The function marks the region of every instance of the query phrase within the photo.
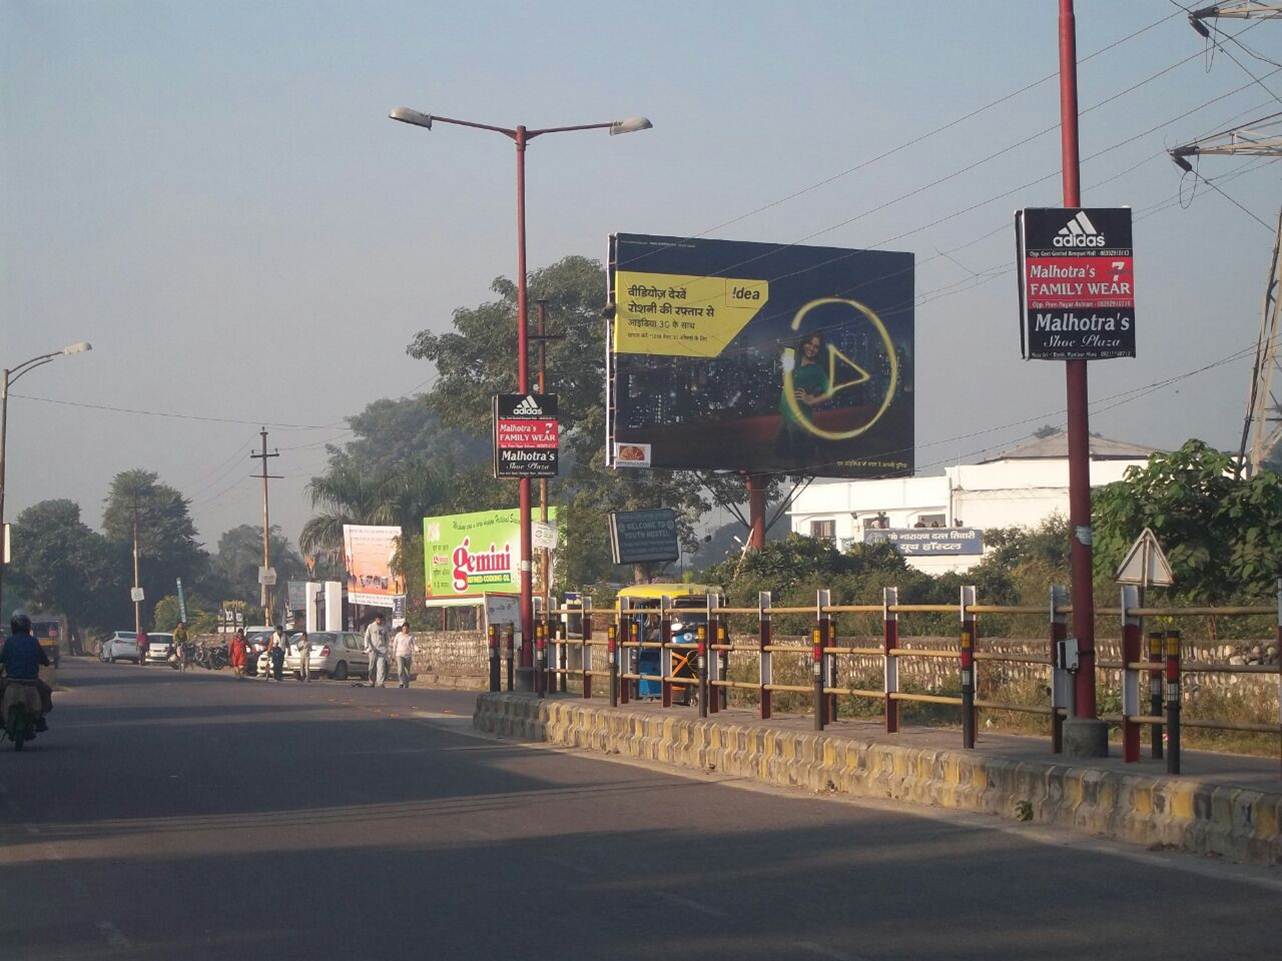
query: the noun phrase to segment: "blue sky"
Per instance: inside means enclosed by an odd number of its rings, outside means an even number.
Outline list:
[[[83,337],[95,351],[42,368],[18,387],[10,411],[8,516],[44,497],[73,497],[96,525],[107,482],[117,470],[145,465],[188,493],[204,539],[261,516],[247,455],[259,421],[326,428],[378,397],[404,395],[431,375],[403,349],[417,329],[447,327],[452,309],[487,299],[490,280],[513,271],[512,150],[500,137],[456,129],[416,130],[385,119],[395,105],[504,124],[557,125],[645,113],[656,128],[633,136],[569,135],[535,141],[529,157],[531,267],[574,253],[600,256],[612,230],[858,247],[883,244],[917,253],[918,465],[927,470],[1013,442],[1064,407],[1061,365],[1020,361],[1013,277],[989,275],[1012,264],[1011,210],[1059,202],[1058,176],[989,203],[980,202],[1059,169],[1058,131],[1052,131],[908,199],[868,211],[1055,124],[1059,102],[1053,79],[911,148],[746,218],[734,219],[837,174],[1056,70],[1055,0],[887,3],[477,3],[17,2],[0,3],[0,360],[9,364]],[[1164,17],[1166,21],[1080,67],[1083,110],[1190,56],[1192,60],[1082,116],[1082,157],[1113,146],[1245,84],[1248,88],[1084,163],[1084,202],[1136,207],[1139,358],[1091,365],[1092,430],[1133,442],[1175,445],[1191,435],[1232,447],[1241,428],[1250,358],[1236,360],[1138,397],[1115,396],[1225,358],[1255,339],[1270,233],[1205,187],[1179,206],[1180,173],[1160,151],[1280,105],[1226,56],[1196,57],[1203,44],[1168,0],[1078,0],[1079,53],[1083,56]],[[272,512],[292,538],[310,512],[302,488],[324,464],[324,442],[341,429],[273,429],[270,443],[283,449]],[[1267,223],[1279,202],[1277,164],[1256,164],[1222,187]],[[230,424],[148,417],[54,404],[51,399],[245,420]],[[1244,39],[1273,59],[1282,58],[1282,23],[1254,22]],[[1244,168],[1243,159],[1206,158],[1207,176]],[[1276,68],[1234,51],[1259,77]],[[1282,72],[1264,82],[1282,95]],[[1046,413],[1032,424],[991,429]]]

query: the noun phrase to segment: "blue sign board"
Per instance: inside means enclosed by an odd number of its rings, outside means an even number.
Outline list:
[[[887,542],[894,544],[903,556],[979,556],[983,552],[982,530],[973,528],[898,528],[894,529],[872,529],[865,531],[864,542],[869,544]]]

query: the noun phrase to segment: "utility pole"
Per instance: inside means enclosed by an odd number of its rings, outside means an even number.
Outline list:
[[[549,335],[546,330],[546,299],[539,299],[536,304],[537,330],[533,337],[538,346],[536,391],[541,394],[546,393],[546,345],[548,341],[564,340],[564,334]],[[543,547],[540,552],[540,566],[543,590],[543,608],[546,613],[550,608],[550,551]],[[539,502],[541,522],[546,525],[549,519],[548,502],[549,483],[547,478],[539,478]]]
[[[135,637],[140,636],[142,631],[141,622],[141,602],[137,598],[137,593],[140,588],[139,547],[138,524],[138,506],[135,500],[133,507],[132,531],[133,537],[132,549],[133,571],[133,589],[135,613]]]
[[[272,615],[272,585],[265,582],[271,567],[270,544],[269,489],[268,483],[270,479],[281,479],[281,475],[270,475],[267,471],[268,459],[280,456],[278,450],[269,453],[267,449],[267,429],[260,429],[261,445],[261,453],[252,453],[250,457],[261,461],[261,472],[258,476],[262,481],[263,526],[263,564],[261,599],[264,612],[264,625],[270,625],[274,623]]]
[[[1107,756],[1107,725],[1097,718],[1094,622],[1087,360],[1070,360],[1066,361],[1067,435],[1069,465],[1070,549],[1073,624],[1078,650],[1078,669],[1075,678],[1074,716],[1065,721],[1064,748],[1069,755],[1083,757]],[[1060,101],[1063,207],[1081,207],[1078,126],[1077,69],[1074,0],[1059,0]]]

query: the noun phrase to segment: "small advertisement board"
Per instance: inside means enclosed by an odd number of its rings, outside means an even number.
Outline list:
[[[1016,213],[1021,321],[1021,349],[1024,359],[1091,360],[1136,356],[1135,303],[1131,208],[1028,208]]]
[[[609,513],[609,525],[611,546],[614,564],[626,564],[673,561],[679,558],[678,538],[675,512],[668,508]]]
[[[903,556],[977,556],[983,553],[982,530],[973,528],[893,528],[889,529],[868,529],[864,535],[864,543],[869,544],[888,542],[895,545]]]
[[[473,512],[424,518],[425,603],[431,606],[458,600],[474,599],[478,601],[488,593],[518,593],[520,589],[520,530],[518,509]],[[539,581],[539,565],[534,565],[534,593],[542,593]],[[556,507],[549,507],[549,518],[555,522]]]
[[[347,596],[350,603],[364,605],[394,608],[396,597],[405,595],[405,578],[392,570],[392,561],[398,551],[401,532],[400,526],[344,525],[343,530]]]
[[[493,403],[493,423],[494,474],[496,478],[553,477],[558,474],[558,442],[557,397],[553,394],[496,394]]]

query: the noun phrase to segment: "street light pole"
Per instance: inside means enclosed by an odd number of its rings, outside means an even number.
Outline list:
[[[529,388],[525,190],[525,156],[527,142],[545,134],[605,129],[612,135],[634,132],[651,128],[651,122],[642,116],[607,122],[535,129],[520,125],[510,128],[428,114],[405,107],[398,107],[388,113],[391,119],[430,130],[435,122],[501,133],[513,141],[516,148],[517,310],[517,370],[518,392],[527,393]],[[521,558],[519,564],[521,643],[519,659],[521,689],[533,690],[533,614],[531,549],[531,482],[528,476],[519,480],[518,496]]]
[[[10,387],[23,375],[38,367],[51,362],[59,357],[92,350],[90,343],[83,341],[71,344],[59,350],[31,358],[11,368],[4,368],[0,380],[0,611],[3,607],[3,575],[8,562],[5,553],[7,528],[4,522],[5,484],[5,457],[7,434],[7,410]]]

